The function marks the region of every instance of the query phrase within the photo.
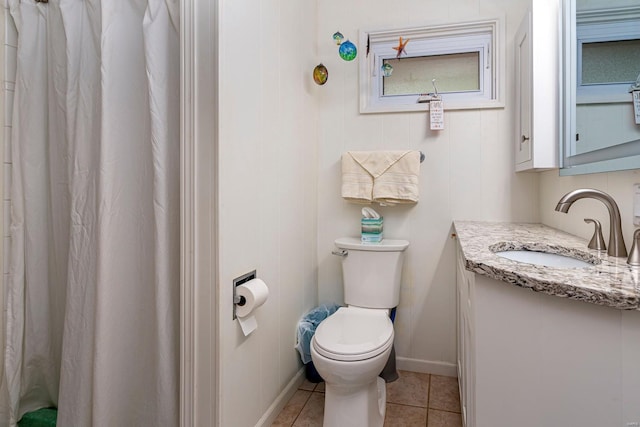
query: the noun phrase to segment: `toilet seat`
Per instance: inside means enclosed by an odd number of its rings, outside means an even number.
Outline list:
[[[355,307],[343,307],[320,323],[315,332],[312,343],[316,351],[321,355],[330,359],[342,361],[355,361],[369,359],[382,353],[392,344],[394,335],[393,324],[389,318],[387,310],[377,309],[370,309]]]

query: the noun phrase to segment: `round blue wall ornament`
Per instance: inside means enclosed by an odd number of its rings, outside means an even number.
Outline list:
[[[351,42],[347,40],[340,45],[339,50],[339,54],[342,59],[346,61],[351,61],[356,58],[357,54],[357,49],[355,45]]]

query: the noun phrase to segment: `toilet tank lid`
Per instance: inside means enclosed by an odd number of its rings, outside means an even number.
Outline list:
[[[346,249],[368,251],[379,251],[383,252],[400,251],[404,251],[409,246],[409,242],[405,240],[385,239],[378,243],[363,243],[360,238],[352,237],[343,237],[335,240],[335,246],[341,249]]]

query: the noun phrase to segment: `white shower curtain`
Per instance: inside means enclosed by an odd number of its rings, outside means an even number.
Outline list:
[[[27,0],[10,0],[10,10],[19,32],[18,57],[12,132],[13,161],[10,270],[6,291],[6,337],[4,373],[0,397],[0,426],[14,425],[25,412],[48,406],[58,406],[58,426],[178,426],[179,318],[179,0],[49,0],[48,4]]]

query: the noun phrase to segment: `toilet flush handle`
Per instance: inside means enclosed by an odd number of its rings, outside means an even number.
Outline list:
[[[344,249],[339,249],[341,250],[333,250],[331,253],[334,255],[342,257],[346,257],[348,255],[348,251]]]

